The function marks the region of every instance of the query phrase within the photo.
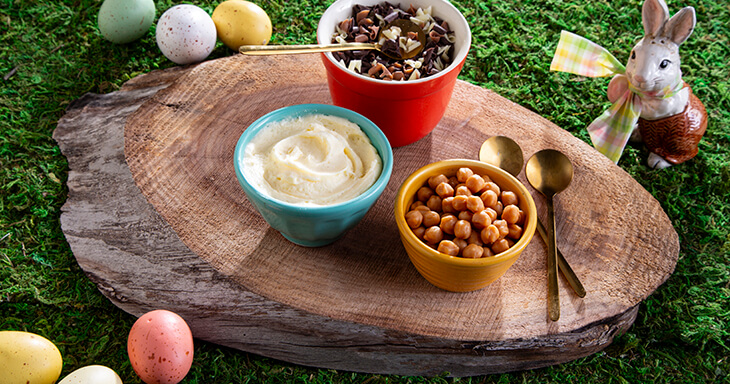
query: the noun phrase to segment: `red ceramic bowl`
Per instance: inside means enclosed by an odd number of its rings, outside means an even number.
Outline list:
[[[456,36],[454,60],[447,68],[435,75],[412,81],[388,81],[371,78],[349,71],[335,60],[331,53],[322,53],[322,59],[326,69],[331,96],[335,105],[356,111],[370,119],[384,132],[392,147],[402,146],[415,142],[430,133],[436,126],[443,116],[449,103],[457,77],[464,63],[471,44],[471,34],[469,26],[462,14],[447,0],[414,0],[407,3],[420,8],[432,7],[433,15],[446,20]],[[384,0],[338,0],[326,10],[318,24],[317,36],[319,44],[330,44],[337,24],[349,17],[355,4],[376,5]]]

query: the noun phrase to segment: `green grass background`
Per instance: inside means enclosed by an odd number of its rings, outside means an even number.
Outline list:
[[[126,336],[135,319],[112,305],[85,276],[74,259],[59,225],[60,209],[66,198],[67,163],[51,135],[70,102],[88,92],[106,93],[118,90],[125,81],[149,71],[175,66],[157,50],[153,27],[141,40],[122,46],[106,42],[97,30],[96,18],[102,0],[0,0],[0,149],[0,330],[23,330],[46,336],[58,346],[64,356],[63,376],[82,366],[99,363],[115,369],[127,384],[139,382],[126,356]],[[525,372],[458,379],[371,375],[303,367],[196,341],[195,360],[185,383],[269,382],[368,383],[454,382],[465,383],[552,382],[589,383],[661,383],[730,382],[730,301],[728,257],[730,250],[730,103],[729,40],[730,7],[725,0],[669,0],[671,13],[686,5],[695,6],[698,22],[694,33],[681,48],[683,76],[706,106],[710,121],[696,159],[663,171],[648,170],[645,164],[647,151],[639,145],[629,145],[619,164],[661,203],[680,237],[681,253],[674,275],[642,304],[634,326],[603,351],[569,363]],[[541,115],[588,143],[585,127],[608,106],[604,92],[608,79],[588,79],[547,70],[562,28],[601,43],[623,62],[641,34],[641,0],[517,0],[453,1],[468,19],[473,31],[473,45],[460,79],[491,89]],[[273,44],[314,42],[317,19],[331,1],[307,0],[257,0],[274,22]],[[209,60],[234,54],[219,42]],[[218,1],[190,0],[211,14]],[[178,1],[157,0],[157,17]]]

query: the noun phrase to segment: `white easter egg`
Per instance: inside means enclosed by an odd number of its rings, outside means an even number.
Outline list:
[[[106,366],[96,365],[90,365],[77,369],[66,376],[57,384],[124,384],[116,372]]]
[[[156,39],[158,47],[168,59],[178,64],[189,64],[202,61],[210,54],[215,47],[217,39],[217,30],[211,17],[202,9],[196,6],[188,4],[182,4],[173,7],[164,12],[158,21],[156,31]]]

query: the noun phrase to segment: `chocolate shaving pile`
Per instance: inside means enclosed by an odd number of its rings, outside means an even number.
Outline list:
[[[378,32],[395,19],[409,19],[423,28],[426,38],[425,49],[414,58],[405,60],[396,60],[388,57],[375,50],[345,51],[333,52],[333,56],[351,71],[374,78],[386,80],[412,80],[437,74],[452,63],[454,51],[454,33],[450,30],[447,22],[430,14],[430,8],[425,10],[411,6],[406,10],[401,9],[399,5],[394,5],[388,2],[383,2],[374,6],[354,5],[351,17],[340,22],[335,35],[332,40],[333,43],[358,42],[376,43]],[[394,39],[386,39],[382,49],[400,56],[400,45]]]

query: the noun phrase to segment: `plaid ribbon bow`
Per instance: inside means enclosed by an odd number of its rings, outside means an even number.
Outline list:
[[[617,164],[642,110],[641,99],[650,97],[655,98],[667,98],[672,96],[684,87],[680,77],[671,85],[656,94],[647,95],[639,91],[629,83],[629,89],[608,109],[587,127],[594,147]],[[549,70],[567,72],[588,77],[603,77],[625,73],[625,67],[612,55],[602,47],[585,38],[566,31],[561,31],[561,36]]]

